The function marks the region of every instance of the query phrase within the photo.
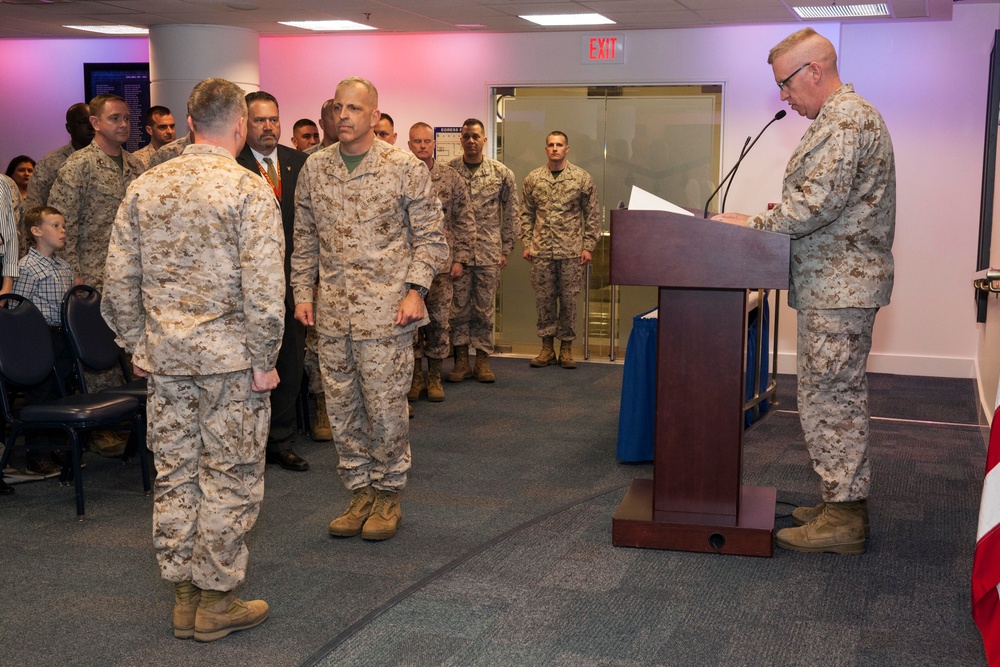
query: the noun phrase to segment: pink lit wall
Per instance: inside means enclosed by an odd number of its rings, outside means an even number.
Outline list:
[[[843,77],[876,104],[886,118],[896,149],[899,201],[895,250],[897,272],[893,303],[879,315],[871,364],[872,371],[972,378],[977,335],[970,286],[976,250],[988,57],[994,29],[1000,28],[1000,4],[955,4],[952,22],[816,26],[838,46]],[[471,115],[490,123],[489,88],[504,85],[719,83],[724,85],[723,164],[730,165],[747,135],[754,135],[781,106],[766,57],[768,49],[798,26],[788,24],[626,33],[626,63],[619,65],[583,65],[580,57],[583,33],[311,36],[260,39],[260,85],[279,99],[286,138],[298,117],[315,117],[339,80],[355,74],[371,79],[379,88],[382,109],[394,115],[401,142],[413,121],[455,126]],[[146,61],[146,40],[103,40],[0,41],[0,62],[21,64],[0,70],[0,118],[0,163],[21,152],[37,156],[66,142],[62,127],[65,108],[82,96],[82,62]],[[782,169],[809,122],[793,114],[770,129],[746,162],[729,197],[729,210],[757,211],[779,196]],[[779,361],[783,372],[793,371],[794,318],[788,309],[783,313]]]

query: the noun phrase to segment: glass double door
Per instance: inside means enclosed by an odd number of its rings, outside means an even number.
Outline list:
[[[622,204],[627,206],[633,185],[682,206],[700,210],[714,187],[719,173],[721,130],[721,86],[676,86],[574,87],[519,87],[494,90],[497,158],[513,170],[520,189],[528,172],[546,163],[545,140],[548,133],[559,129],[569,137],[569,161],[588,171],[596,183],[602,209],[602,235],[578,300],[576,354],[593,358],[622,359],[634,316],[657,307],[656,287],[612,286],[609,279],[610,234],[610,211]],[[540,346],[534,293],[529,276],[530,264],[522,258],[523,247],[518,240],[502,275],[497,298],[497,345],[504,351],[535,354]]]

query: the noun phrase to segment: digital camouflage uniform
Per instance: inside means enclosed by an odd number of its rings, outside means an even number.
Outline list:
[[[555,177],[546,165],[534,170],[524,180],[519,232],[522,243],[531,255],[531,280],[536,295],[538,336],[543,338],[554,337],[562,341],[573,341],[576,337],[577,296],[582,288],[584,269],[580,262],[582,251],[593,252],[600,238],[601,228],[601,212],[596,187],[589,173],[567,161],[564,169]]]
[[[144,168],[148,168],[150,159],[157,149],[154,148],[152,142],[132,153],[132,155],[143,164]]]
[[[163,579],[173,582],[191,581],[201,589],[230,591],[244,580],[248,553],[243,540],[256,521],[263,494],[264,455],[269,418],[268,394],[251,390],[252,372],[274,369],[284,325],[284,236],[274,194],[262,179],[240,166],[225,149],[193,144],[179,157],[130,186],[115,221],[107,263],[107,282],[101,311],[136,365],[150,372],[148,410],[150,448],[155,455],[154,544]]]
[[[147,169],[150,169],[178,156],[183,152],[186,147],[192,143],[190,133],[165,145],[155,151],[149,159]]]
[[[454,281],[453,311],[451,339],[454,346],[468,345],[487,354],[493,353],[495,310],[495,297],[499,282],[501,260],[513,250],[515,234],[514,223],[518,210],[517,186],[513,172],[499,161],[486,157],[475,171],[471,172],[460,155],[448,164],[466,181],[476,225],[476,231],[471,260],[460,279]]]
[[[50,192],[48,204],[62,212],[66,223],[66,244],[61,256],[69,263],[77,277],[82,277],[85,284],[102,291],[104,280],[104,270],[112,224],[117,210],[130,183],[144,171],[142,164],[126,151],[122,150],[123,164],[122,168],[94,142],[71,155],[60,169]]]
[[[475,234],[475,222],[465,182],[455,170],[441,163],[436,162],[431,170],[432,187],[434,194],[440,201],[444,217],[444,231],[451,256],[442,268],[442,272],[435,277],[425,301],[430,322],[416,331],[415,357],[420,358],[426,354],[429,358],[443,359],[449,356],[451,347],[450,338],[450,321],[452,313],[453,291],[453,281],[450,274],[452,263],[467,265],[471,262],[471,247]]]
[[[24,206],[25,212],[47,205],[50,192],[59,170],[65,163],[69,156],[75,152],[73,145],[69,143],[47,154],[36,163],[32,176],[29,180]],[[20,256],[24,256],[28,250],[28,241],[22,233],[20,245]]]
[[[798,403],[800,418],[813,465],[820,477],[824,502],[848,502],[867,498],[870,485],[870,466],[867,455],[869,436],[866,366],[876,311],[890,301],[894,268],[891,250],[894,234],[896,198],[894,155],[888,131],[878,111],[854,92],[852,84],[845,84],[826,100],[786,167],[781,203],[772,210],[750,218],[746,225],[791,235],[789,306],[798,309]]]
[[[406,397],[413,365],[412,331],[428,321],[428,317],[403,327],[394,324],[399,307],[407,293],[406,282],[427,287],[448,258],[441,208],[431,189],[430,172],[414,155],[376,139],[359,165],[349,174],[337,147],[312,154],[302,169],[297,183],[292,281],[296,304],[312,302],[318,275],[315,317],[319,358],[328,414],[339,457],[338,470],[349,491],[370,485],[389,492],[403,489],[411,460]]]

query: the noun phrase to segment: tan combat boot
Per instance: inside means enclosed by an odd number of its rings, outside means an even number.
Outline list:
[[[188,639],[194,637],[196,614],[200,599],[201,590],[189,581],[175,583],[175,604],[173,611],[174,637],[180,639]]]
[[[313,426],[310,432],[311,440],[318,442],[326,442],[332,440],[332,432],[325,402],[325,396],[322,392],[316,395],[316,418]]]
[[[863,504],[859,501],[851,502],[826,502],[820,515],[812,521],[799,527],[782,529],[776,534],[776,543],[779,547],[795,551],[817,553],[822,552],[844,554],[863,554],[866,549],[866,543]]]
[[[572,341],[560,341],[559,363],[563,369],[575,369],[577,366],[572,354]]]
[[[550,364],[556,363],[556,357],[553,346],[554,342],[553,337],[543,337],[542,348],[538,356],[530,360],[529,365],[532,367],[544,367]]]
[[[194,637],[196,641],[208,642],[220,639],[234,632],[256,627],[268,619],[268,604],[262,600],[246,601],[239,599],[231,592],[202,590],[195,618]]]
[[[334,536],[343,537],[349,537],[357,535],[362,532],[362,527],[370,513],[375,499],[375,490],[370,486],[365,486],[354,490],[350,505],[342,515],[334,519],[329,525],[329,533]]]
[[[791,515],[793,523],[797,526],[801,526],[814,520],[819,517],[822,513],[826,503],[821,503],[812,507],[799,507],[794,510]],[[870,535],[870,520],[868,507],[865,499],[858,501],[862,506],[863,518],[866,540]]]
[[[450,382],[460,382],[472,376],[473,372],[469,362],[468,345],[455,346],[455,362],[453,370],[447,374],[445,379]]]
[[[441,380],[442,360],[438,359],[428,358],[428,364],[429,368],[427,378],[427,400],[433,402],[439,402],[444,401],[445,397]]]
[[[375,491],[375,500],[370,515],[365,523],[361,535],[363,539],[375,541],[389,539],[395,535],[402,520],[401,506],[398,492],[379,489]]]
[[[486,383],[491,383],[495,381],[495,374],[490,370],[488,361],[489,355],[481,350],[476,350],[476,354],[475,367],[473,372],[475,377],[479,382]]]
[[[414,367],[411,386],[407,396],[407,401],[415,401],[419,399],[421,392],[427,387],[422,369],[422,358],[414,358]]]

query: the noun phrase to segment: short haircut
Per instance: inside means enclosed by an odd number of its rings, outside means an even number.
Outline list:
[[[218,77],[199,82],[192,91],[187,104],[187,113],[191,118],[196,134],[208,133],[213,134],[219,132],[238,118],[247,116],[247,106],[242,88],[229,81]]]
[[[111,102],[120,102],[124,104],[127,104],[123,98],[117,95],[109,93],[104,93],[93,97],[89,103],[90,116],[101,117],[104,111],[104,107]]]
[[[420,128],[429,129],[433,134],[433,128],[430,124],[420,121],[422,122],[417,122],[412,125],[410,129],[412,131],[413,129]]]
[[[66,110],[66,123],[71,123],[76,119],[76,115],[82,111],[88,116],[90,115],[89,105],[85,102],[80,102],[72,105]]]
[[[326,100],[321,107],[321,116],[330,116],[333,112],[334,98],[329,98],[331,99]]]
[[[370,80],[355,76],[353,77],[349,77],[338,83],[337,88],[342,86],[359,84],[366,88],[374,108],[378,108],[378,94],[377,90]]]
[[[145,116],[145,124],[151,127],[154,123],[154,116],[172,115],[170,109],[164,106],[155,105],[155,106],[150,107]]]
[[[18,155],[11,160],[6,170],[6,174],[8,177],[12,177],[15,170],[19,165],[25,162],[29,162],[34,167],[36,163],[30,156],[24,155]]]
[[[557,136],[561,136],[564,140],[567,147],[569,144],[568,136],[563,132],[559,130],[554,130],[556,131],[552,131],[546,135],[546,143],[548,138],[549,137],[554,135]]]
[[[835,70],[837,63],[836,52],[831,42],[811,28],[805,28],[792,33],[772,48],[768,56],[767,64],[773,64],[776,59],[792,49],[809,40],[816,40],[815,46],[823,52],[824,58]]]
[[[54,215],[63,215],[58,209],[48,206],[43,206],[34,208],[25,213],[24,222],[25,237],[31,245],[35,245],[35,238],[31,231],[31,227],[40,226],[45,216]]]
[[[278,107],[278,103],[275,97],[269,93],[262,91],[257,91],[246,94],[245,99],[248,108],[253,102],[260,101],[270,102],[274,104],[277,109]]]
[[[311,126],[318,128],[317,123],[308,118],[304,118],[295,122],[293,126],[293,133],[302,127]]]
[[[462,127],[478,125],[483,131],[485,134],[485,126],[482,121],[476,118],[469,118],[463,122]]]
[[[394,129],[394,120],[389,114],[382,112],[380,118],[380,120],[385,120],[389,122],[391,127]]]

